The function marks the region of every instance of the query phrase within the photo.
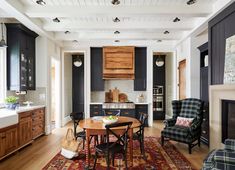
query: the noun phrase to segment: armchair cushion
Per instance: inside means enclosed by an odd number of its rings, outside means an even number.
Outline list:
[[[225,148],[226,150],[230,150],[235,151],[235,140],[231,139],[226,139],[225,142]]]
[[[178,114],[182,117],[191,118],[195,118],[200,117],[201,111],[202,104],[201,100],[192,98],[191,99],[187,99],[180,101],[182,102],[180,114]]]

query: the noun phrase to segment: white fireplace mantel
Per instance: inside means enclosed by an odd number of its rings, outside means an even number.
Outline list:
[[[210,86],[209,95],[209,106],[210,114],[209,112],[210,118],[210,122],[209,120],[210,128],[210,150],[215,149],[223,148],[222,137],[222,114],[221,116],[222,110],[222,100],[235,100],[235,84],[227,84],[225,85],[212,85]]]

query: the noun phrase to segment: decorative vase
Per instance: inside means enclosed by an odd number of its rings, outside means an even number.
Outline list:
[[[19,103],[7,103],[6,106],[6,108],[11,110],[15,110],[18,104]]]

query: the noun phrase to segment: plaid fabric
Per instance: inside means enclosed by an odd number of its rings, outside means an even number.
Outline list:
[[[213,160],[216,150],[212,150],[205,159],[203,163],[203,167],[202,170],[211,170],[212,169],[214,165],[212,164],[214,164],[214,160]]]
[[[181,107],[181,101],[175,100],[172,101],[173,116],[174,119],[178,119],[177,118],[180,113]]]
[[[235,151],[235,140],[231,139],[226,139],[225,142],[225,148],[226,150],[230,150]]]
[[[164,123],[166,127],[174,126],[176,122],[176,119],[166,119],[168,120],[164,120],[163,123]]]
[[[173,113],[173,118],[171,119],[166,120],[163,122],[167,125],[166,126],[162,132],[162,136],[168,138],[182,142],[191,143],[198,139],[200,137],[201,133],[201,126],[203,114],[202,116],[202,109],[203,103],[200,99],[188,98],[190,99],[186,99],[178,101],[176,100],[172,101]],[[185,127],[175,126],[175,123],[178,116],[189,118],[194,118],[192,125],[188,128],[189,127]]]
[[[198,138],[198,134],[200,134],[200,131],[199,130],[193,134],[191,134],[188,127],[178,126],[170,126],[172,127],[168,127],[164,129],[161,133],[161,135],[167,138],[173,139],[177,141],[189,143],[191,143],[197,139]]]
[[[204,161],[202,170],[215,170],[213,169],[220,170],[234,170],[235,168],[235,151],[233,150],[235,145],[234,140],[230,139],[226,139],[225,142],[225,149],[220,149],[212,151]]]
[[[189,99],[185,99],[180,102],[182,103],[180,112],[179,116],[189,118],[200,118],[202,113],[201,110],[202,105],[202,101],[198,99],[191,98]]]

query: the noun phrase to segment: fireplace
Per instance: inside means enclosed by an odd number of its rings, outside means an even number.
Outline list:
[[[235,139],[235,100],[222,100],[222,143],[224,143],[225,139],[229,138],[231,139]]]

